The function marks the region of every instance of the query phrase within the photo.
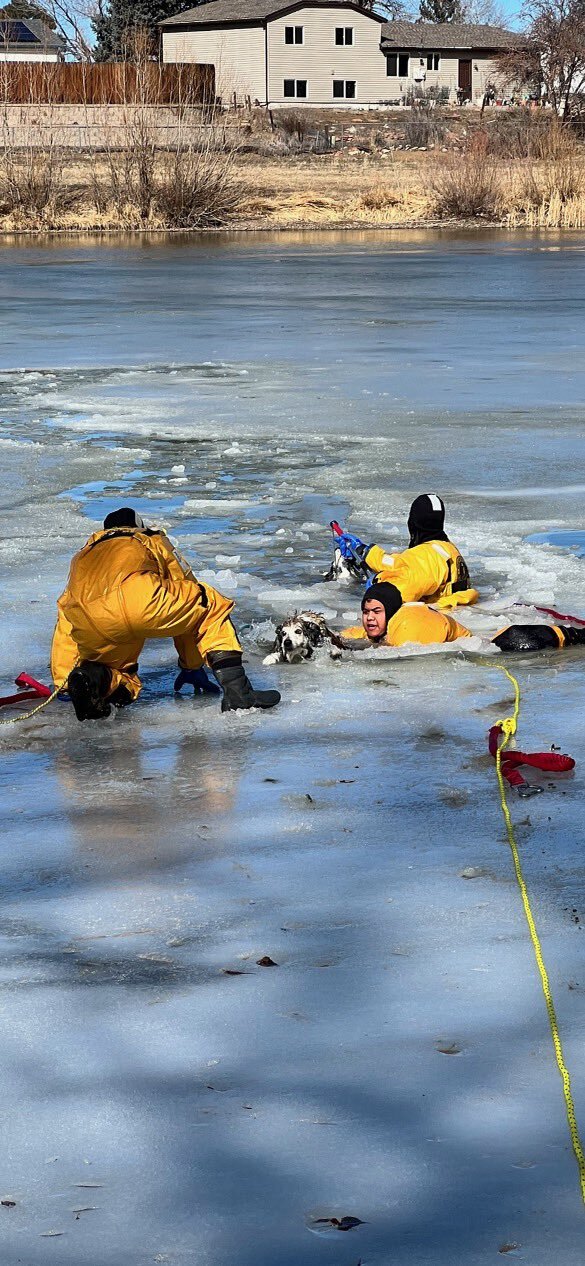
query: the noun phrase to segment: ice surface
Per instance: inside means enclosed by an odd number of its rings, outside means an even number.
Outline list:
[[[3,601],[0,677],[7,691],[22,668],[46,679],[51,624],[72,553],[114,505],[129,502],[170,530],[201,576],[233,595],[252,680],[282,689],[283,705],[269,714],[222,715],[214,699],[173,698],[174,654],[169,644],[153,641],[143,655],[140,703],[100,725],[78,726],[67,705],[53,705],[25,726],[0,727],[3,1151],[3,1252],[5,1266],[147,1266],[485,1266],[509,1243],[530,1266],[583,1266],[583,1214],[544,1007],[507,848],[485,733],[510,706],[510,688],[485,642],[508,618],[539,619],[530,602],[585,614],[585,573],[572,536],[582,527],[583,394],[582,238],[553,253],[554,239],[403,237],[398,241],[368,237],[264,240],[6,247],[0,264],[3,337],[0,353],[0,555]],[[409,499],[428,485],[446,496],[451,530],[482,590],[482,607],[460,613],[474,634],[462,647],[367,650],[334,664],[324,650],[305,666],[261,666],[276,623],[295,606],[321,610],[337,628],[357,618],[361,592],[323,582],[330,558],[327,523],[337,517],[367,539],[399,548]],[[517,659],[522,691],[521,746],[559,745],[577,758],[577,769],[528,805],[510,801],[559,1016],[580,1122],[585,1129],[583,926],[585,906],[581,801],[583,652]],[[317,1218],[361,1218],[347,1233]]]

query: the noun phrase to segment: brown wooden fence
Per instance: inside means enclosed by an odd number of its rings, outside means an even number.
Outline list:
[[[0,104],[35,104],[98,105],[136,103],[153,105],[214,103],[215,97],[215,70],[214,65],[145,63],[139,66],[129,63],[30,63],[26,64],[0,63]]]

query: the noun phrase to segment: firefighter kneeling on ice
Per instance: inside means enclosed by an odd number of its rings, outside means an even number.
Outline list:
[[[222,711],[253,708],[271,708],[281,700],[276,690],[256,691],[247,679],[242,664],[242,650],[230,617],[234,603],[209,586],[200,583],[174,549],[164,532],[147,528],[134,510],[125,507],[106,516],[103,530],[95,533],[73,559],[66,589],[58,601],[58,619],[52,642],[51,669],[55,685],[66,684],[79,721],[109,717],[112,705],[121,707],[134,702],[141,690],[137,661],[147,638],[172,637],[178,653],[180,671],[174,685],[177,692],[186,684],[193,685],[195,693],[220,693],[207,676],[204,666],[206,662],[223,690]]]
[[[362,625],[345,629],[340,636],[349,643],[356,640],[366,641],[374,645],[402,646],[410,643],[424,645],[447,643],[472,636],[469,630],[451,616],[419,602],[404,603],[397,587],[387,582],[376,582],[367,589],[362,600]],[[524,652],[548,649],[561,649],[573,645],[585,645],[585,629],[568,626],[530,625],[510,625],[491,639],[503,652]]]
[[[433,494],[421,494],[412,502],[407,523],[410,536],[408,549],[400,553],[390,554],[380,545],[366,545],[358,538],[346,532],[336,538],[336,544],[345,558],[355,558],[375,575],[376,580],[389,582],[397,587],[405,603],[423,601],[444,608],[471,604],[477,601],[479,594],[471,585],[468,568],[460,552],[444,532],[445,507],[441,498]]]

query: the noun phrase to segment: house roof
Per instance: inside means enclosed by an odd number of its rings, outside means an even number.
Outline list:
[[[377,13],[366,10],[353,0],[206,0],[198,6],[184,11],[159,23],[161,28],[186,27],[201,27],[227,25],[261,25],[268,19],[305,7],[324,7],[352,9],[382,24],[386,23],[385,19]]]
[[[459,49],[464,48],[483,49],[499,49],[508,48],[519,42],[520,36],[504,28],[487,24],[434,23],[395,21],[385,23],[381,33],[383,52],[389,52],[398,49]]]
[[[14,45],[25,46],[33,48],[41,46],[45,49],[61,49],[65,48],[65,42],[60,35],[41,20],[28,18],[24,19],[19,18],[3,17],[0,9],[0,45]]]

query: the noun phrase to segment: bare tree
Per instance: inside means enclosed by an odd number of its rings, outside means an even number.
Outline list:
[[[525,36],[498,59],[499,72],[510,81],[530,88],[546,99],[561,119],[570,117],[572,99],[585,89],[585,0],[527,0],[522,13],[527,26]]]
[[[402,0],[357,0],[360,7],[368,11],[374,11],[382,14],[390,21],[404,20],[407,21],[413,21],[415,16],[415,11],[410,3],[403,3]]]
[[[462,0],[462,13],[464,22],[476,24],[487,24],[493,26],[506,26],[508,20],[504,6],[497,0]]]
[[[53,20],[55,28],[65,41],[67,51],[77,60],[89,61],[93,60],[92,49],[87,32],[91,13],[89,4],[82,0],[43,0],[43,7]]]

